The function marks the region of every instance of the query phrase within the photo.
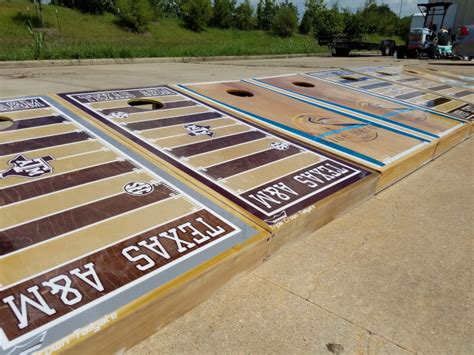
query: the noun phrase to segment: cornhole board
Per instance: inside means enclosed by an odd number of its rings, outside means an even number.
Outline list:
[[[465,102],[470,104],[474,104],[474,90],[467,88],[461,88],[456,86],[445,84],[440,84],[439,82],[424,78],[416,77],[413,73],[404,71],[401,66],[382,66],[378,67],[371,67],[351,68],[351,70],[357,73],[369,75],[391,82],[402,84],[416,89],[420,89],[443,96]]]
[[[355,162],[379,171],[381,175],[377,189],[379,191],[431,160],[434,153],[436,144],[426,138],[422,138],[348,113],[341,113],[319,104],[306,102],[290,96],[275,92],[251,83],[242,81],[178,85],[180,89],[221,107],[246,119],[272,128],[282,133]]]
[[[456,82],[460,83],[459,82],[467,84],[472,85],[474,84],[474,75],[463,75],[443,70],[436,69],[432,67],[428,67],[415,65],[411,66],[405,66],[406,70],[416,71],[418,73],[428,74],[431,80],[437,80],[452,79]]]
[[[0,354],[24,354],[34,352],[70,351],[84,354],[113,352],[132,345],[203,300],[214,290],[232,276],[259,263],[268,256],[268,232],[209,196],[204,196],[160,169],[47,98],[27,97],[0,101],[0,201],[1,207],[0,230]]]
[[[470,90],[474,90],[474,76],[470,83],[467,76],[461,76],[437,70],[433,71],[432,68],[424,68],[420,66],[404,66],[400,68],[397,68],[397,72],[401,74],[405,74],[414,76],[418,78],[429,80],[438,83],[440,83],[455,87],[465,88]]]
[[[82,111],[77,111],[113,134],[150,159],[210,194],[272,232],[271,248],[313,231],[374,193],[378,177],[365,169],[255,126],[213,108],[167,87],[157,87],[65,94],[59,96]],[[147,104],[137,106],[137,102]]]
[[[325,105],[339,112],[348,112],[361,115],[398,129],[405,130],[414,134],[420,134],[437,142],[435,156],[439,155],[466,138],[469,134],[469,127],[465,122],[423,110],[376,97],[367,94],[359,93],[355,96],[353,90],[301,74],[254,79],[256,83],[272,90],[295,96],[300,99]]]
[[[361,93],[366,93],[398,103],[404,103],[409,106],[422,108],[426,110],[470,123],[472,134],[473,129],[472,123],[474,120],[474,105],[455,99],[448,98],[419,89],[415,89],[398,83],[391,82],[363,74],[359,74],[352,71],[342,69],[340,70],[334,70],[305,73],[309,76],[335,83],[341,86],[349,87]]]

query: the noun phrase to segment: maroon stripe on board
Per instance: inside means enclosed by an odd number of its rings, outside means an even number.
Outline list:
[[[0,255],[4,255],[24,248],[91,224],[122,214],[167,198],[175,192],[164,185],[160,184],[155,186],[154,191],[148,195],[136,196],[124,193],[62,212],[56,214],[51,216],[15,227],[0,232]]]
[[[462,91],[452,94],[456,97],[461,98],[469,95],[474,94],[473,92],[469,91],[465,90],[467,91]]]
[[[210,176],[216,179],[228,177],[270,163],[274,162],[279,160],[299,153],[300,149],[294,146],[290,146],[287,150],[270,149],[254,154],[229,161],[221,164],[215,165],[206,169],[206,175]]]
[[[46,148],[54,146],[72,143],[86,140],[90,138],[90,136],[83,132],[74,132],[70,133],[62,134],[59,135],[35,138],[27,140],[2,144],[0,144],[0,156],[5,155],[19,153],[27,151]]]
[[[174,117],[154,120],[142,121],[143,122],[130,123],[126,125],[129,129],[143,131],[141,130],[146,130],[165,127],[175,125],[190,123],[219,118],[223,117],[219,112],[207,112]]]
[[[442,85],[438,86],[427,88],[432,91],[436,91],[445,90],[451,88],[450,86],[446,85]]]
[[[15,121],[13,125],[1,131],[10,131],[14,130],[31,128],[36,127],[61,123],[67,120],[60,116],[46,116],[44,117],[40,117],[34,118]]]
[[[218,149],[226,148],[235,145],[248,142],[266,137],[266,133],[259,131],[251,131],[206,141],[183,146],[170,149],[170,153],[177,157],[188,157],[203,153],[209,152]]]
[[[62,190],[83,184],[129,172],[136,168],[133,164],[127,161],[116,161],[67,173],[59,175],[6,188],[0,190],[0,206],[6,205],[42,195]]]
[[[189,100],[182,100],[184,101],[179,101],[163,103],[163,107],[159,109],[147,110],[141,109],[138,107],[129,106],[125,107],[119,107],[107,109],[99,110],[102,114],[108,115],[115,112],[136,113],[144,113],[154,111],[159,111],[165,109],[179,108],[193,106],[197,105],[197,103],[193,101]]]

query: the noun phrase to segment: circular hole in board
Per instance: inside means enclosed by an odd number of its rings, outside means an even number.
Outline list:
[[[234,96],[241,97],[253,97],[254,95],[253,93],[245,90],[230,89],[226,91],[228,92],[227,93]]]
[[[296,81],[296,82],[291,83],[296,86],[308,88],[315,87],[315,85],[311,83],[307,82],[300,81]]]
[[[358,81],[359,79],[355,77],[351,76],[349,76],[343,75],[345,76],[340,76],[340,78],[347,80]]]
[[[13,120],[10,119],[6,117],[1,117],[0,115],[0,131],[5,130],[6,130],[11,127],[14,123]]]
[[[160,109],[164,107],[163,103],[159,101],[150,99],[132,99],[128,101],[128,105],[137,108],[144,110],[155,110]]]

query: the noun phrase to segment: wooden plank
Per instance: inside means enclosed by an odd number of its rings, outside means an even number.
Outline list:
[[[162,324],[181,314],[206,297],[233,276],[256,265],[269,256],[271,234],[209,195],[200,194],[178,179],[171,177],[139,155],[91,126],[84,126],[83,121],[47,98],[30,97],[0,101],[0,115],[10,121],[3,120],[0,135],[8,135],[8,141],[0,143],[0,305],[0,354],[15,354],[70,349],[72,344],[88,353],[98,351],[92,342],[99,341],[107,352],[132,345]],[[123,336],[106,331],[108,319],[115,329],[129,329],[131,318],[146,324],[149,328],[140,327],[140,334]],[[164,307],[170,305],[170,294],[174,295],[172,312]],[[183,296],[193,300],[184,303]]]
[[[392,101],[392,102],[405,104],[411,107],[417,107],[432,112],[456,119],[471,123],[471,131],[474,118],[474,105],[457,99],[447,98],[437,94],[432,94],[425,90],[411,87],[399,83],[391,82],[375,77],[356,73],[352,71],[342,69],[307,73],[309,76],[330,82],[345,87],[351,88],[356,91]],[[378,84],[386,84],[382,87],[374,87]]]
[[[424,136],[439,143],[435,156],[440,154],[466,138],[467,133],[466,124],[458,120],[447,117],[415,107],[411,107],[404,104],[373,96],[344,87],[306,75],[297,74],[255,79],[254,82],[287,95],[291,95],[308,102],[325,105],[333,109],[343,113],[347,111],[353,114],[361,114],[369,119],[373,119],[383,124],[388,124],[398,129]],[[428,100],[435,100],[434,96]]]
[[[124,110],[114,112],[99,110],[98,106],[113,106],[94,93],[64,94],[59,95],[93,121],[114,134],[131,147],[145,155],[161,166],[166,166],[170,172],[179,175],[253,220],[276,235],[275,240],[280,239],[280,231],[285,225],[289,239],[310,233],[320,226],[321,219],[327,221],[373,193],[378,177],[366,169],[360,168],[346,161],[282,136],[212,107],[170,88],[146,88],[110,91],[106,97],[115,99],[121,93],[128,97],[138,92],[162,92],[164,98],[179,95],[181,101],[192,100],[197,114],[187,111],[181,116],[166,117],[160,107],[147,111],[147,120],[135,122]],[[357,198],[335,204],[328,202],[328,211],[320,210],[321,218],[313,223],[312,211],[325,201],[332,201],[332,196],[340,190],[345,197],[353,188],[361,192]],[[214,118],[203,121],[200,115],[204,111]],[[156,120],[151,118],[156,112]]]
[[[191,92],[200,97],[240,115],[247,119],[272,128],[287,135],[300,139],[316,147],[333,152],[338,155],[377,170],[382,174],[377,190],[381,190],[431,160],[435,150],[436,144],[427,138],[423,138],[391,128],[373,120],[349,113],[336,112],[330,106],[312,103],[262,87],[256,83],[240,81],[229,82],[194,84],[179,86],[184,90]],[[241,93],[246,92],[250,93],[248,97],[231,95],[236,91]],[[385,173],[390,170],[390,174]]]

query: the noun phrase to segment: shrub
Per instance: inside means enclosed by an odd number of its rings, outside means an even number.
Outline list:
[[[246,0],[238,6],[235,11],[234,18],[234,25],[237,29],[244,30],[251,30],[255,28],[255,23],[256,21],[254,15],[254,11],[252,6],[249,0]]]
[[[235,9],[235,0],[214,0],[213,15],[211,20],[211,24],[216,27],[223,28],[229,28],[232,24],[232,19]]]
[[[193,31],[200,32],[206,29],[212,17],[213,12],[212,7],[210,0],[185,0],[182,6],[182,17],[185,27]]]
[[[272,24],[272,30],[273,34],[283,37],[288,37],[292,36],[295,32],[298,26],[297,13],[291,8],[287,6],[282,6],[278,8]]]
[[[117,10],[119,23],[123,26],[127,27],[138,33],[142,33],[147,31],[147,27],[153,16],[153,13],[148,0],[117,0],[116,7],[117,5]]]
[[[176,17],[180,17],[181,15],[181,0],[150,0],[150,4],[152,7],[154,11],[156,16],[167,15],[165,16]]]

